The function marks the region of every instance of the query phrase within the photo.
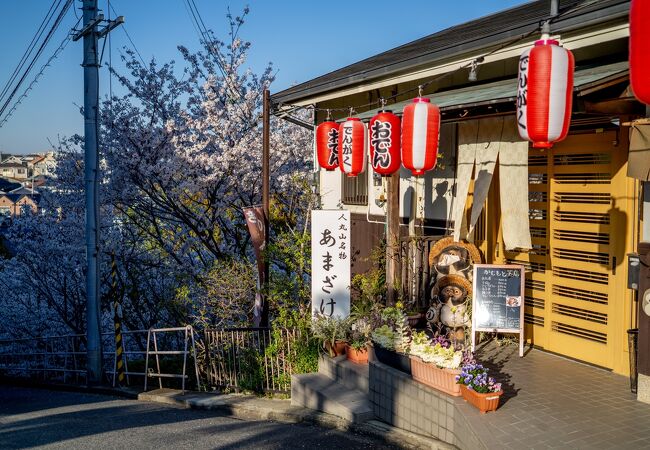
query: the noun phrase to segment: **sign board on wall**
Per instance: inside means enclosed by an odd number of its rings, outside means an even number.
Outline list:
[[[475,264],[473,271],[472,328],[472,352],[475,348],[476,332],[482,331],[519,334],[520,356],[523,356],[524,331],[523,327],[524,321],[524,296],[525,270],[523,266],[517,265],[501,265]]]
[[[350,249],[350,212],[346,210],[312,210],[311,246],[312,260],[312,315],[321,314],[331,317],[348,318],[350,311],[350,258],[351,254]]]

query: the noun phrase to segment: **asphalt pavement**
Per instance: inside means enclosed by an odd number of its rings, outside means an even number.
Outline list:
[[[219,415],[215,412],[193,410],[102,395],[0,386],[0,449],[44,448],[49,449],[271,449],[298,449],[307,448],[330,449],[387,449],[391,447],[374,438],[334,429],[327,429],[307,424],[284,424],[265,421],[243,420]]]

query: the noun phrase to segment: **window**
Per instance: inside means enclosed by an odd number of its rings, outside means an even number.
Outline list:
[[[368,205],[368,169],[356,177],[349,177],[342,173],[342,203],[350,205]]]

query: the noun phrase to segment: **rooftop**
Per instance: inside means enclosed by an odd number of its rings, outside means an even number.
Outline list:
[[[273,103],[278,104],[296,101],[330,91],[360,84],[413,70],[420,67],[431,66],[445,59],[471,54],[503,44],[537,29],[541,23],[549,17],[549,0],[537,0],[446,29],[310,80],[277,93],[272,96]],[[553,21],[553,32],[561,33],[615,21],[627,21],[630,0],[560,0],[559,16]]]

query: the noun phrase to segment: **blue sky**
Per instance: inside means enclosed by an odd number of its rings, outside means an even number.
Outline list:
[[[251,0],[247,1],[194,0],[207,26],[219,37],[227,37],[227,23],[225,15],[229,6],[233,14],[239,14],[247,4],[251,11],[241,33],[243,38],[252,42],[248,64],[254,71],[261,71],[270,60],[278,72],[272,91],[277,91],[451,26],[526,2],[522,0],[474,0],[454,1],[424,0],[388,1],[384,0],[364,1]],[[82,50],[81,41],[70,43],[44,74],[10,119],[0,129],[0,152],[27,153],[47,150],[58,138],[83,131],[83,120],[77,105],[83,104],[83,74],[81,66]],[[155,57],[158,61],[181,60],[175,46],[181,44],[196,51],[199,47],[199,39],[189,17],[184,0],[111,0],[111,4],[118,14],[126,16],[126,29],[145,60]],[[0,56],[0,85],[4,86],[52,2],[48,0],[0,1]],[[28,84],[77,20],[71,10],[23,86]],[[112,31],[113,62],[118,71],[123,67],[119,62],[119,49],[130,44],[123,30]],[[100,73],[102,96],[108,93],[108,72],[104,66]],[[99,7],[107,11],[107,0],[99,0]],[[80,8],[81,0],[75,0],[75,7]],[[114,81],[113,88],[119,93],[120,89]]]

